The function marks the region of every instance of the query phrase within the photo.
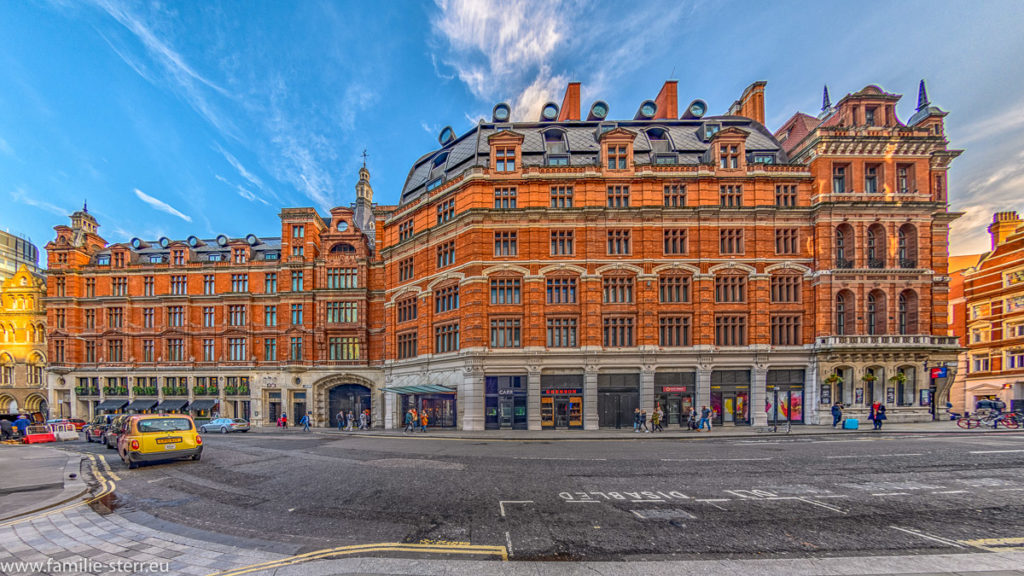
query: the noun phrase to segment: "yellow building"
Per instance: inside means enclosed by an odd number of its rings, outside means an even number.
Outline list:
[[[43,299],[46,293],[45,282],[31,272],[27,266],[21,265],[12,277],[2,281],[0,288],[0,414],[21,412],[49,414],[48,398],[45,374],[46,360],[46,317]]]

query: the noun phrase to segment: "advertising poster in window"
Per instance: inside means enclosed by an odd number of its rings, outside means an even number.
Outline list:
[[[895,387],[888,387],[886,390],[886,404],[891,405],[895,404]]]
[[[803,421],[803,390],[793,390],[790,394],[790,419],[794,421]]]
[[[826,384],[822,386],[821,390],[820,403],[823,405],[830,405],[832,402],[831,396],[832,388],[831,386]]]
[[[921,389],[920,392],[920,406],[931,406],[931,389]]]
[[[863,404],[864,400],[864,388],[857,388],[855,391],[855,404]]]

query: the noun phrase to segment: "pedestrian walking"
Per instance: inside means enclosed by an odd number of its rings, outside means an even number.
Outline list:
[[[282,414],[281,419],[281,425],[283,428],[287,428],[288,423],[288,419],[286,414]]]
[[[365,428],[368,432],[372,427],[372,415],[370,409],[366,409],[365,408],[364,413],[366,417],[366,426]]]
[[[423,410],[420,416],[421,432],[425,433],[427,431],[428,419],[427,411]]]
[[[652,427],[652,431],[656,432],[658,431],[662,431],[661,424],[661,409],[656,407],[651,417]]]
[[[347,414],[347,425],[345,430],[349,431],[353,431],[353,427],[355,424],[355,420],[354,413],[350,410]]]
[[[302,418],[299,423],[303,426],[303,432],[310,432],[310,413],[307,412]]]
[[[833,418],[833,428],[837,427],[842,418],[842,404],[837,400],[833,405],[831,409],[831,413]]]
[[[367,428],[367,416],[365,412],[361,412],[360,414],[359,421],[359,430],[366,430]]]
[[[887,419],[886,414],[886,409],[885,405],[879,403],[875,412],[874,427],[875,430],[881,430],[883,426],[884,421]]]
[[[415,418],[414,411],[410,409],[406,412],[405,417],[405,426],[404,433],[410,433],[415,431]]]
[[[639,432],[640,424],[640,418],[641,414],[639,408],[636,408],[634,412],[634,422],[633,424],[634,428],[634,432]]]
[[[345,420],[345,416],[343,411],[339,411],[336,416],[337,423],[337,427],[338,431],[342,431],[344,426]]]
[[[7,419],[0,419],[0,440],[4,440],[4,441],[13,439],[13,425],[11,421]]]
[[[640,427],[644,433],[650,433],[650,429],[648,429],[647,422],[647,414],[646,410],[642,410],[640,418]]]
[[[698,430],[703,431],[706,424],[708,432],[712,431],[711,430],[711,425],[710,418],[711,412],[705,404],[701,410],[699,423]]]
[[[687,426],[689,431],[697,430],[697,413],[695,409],[691,408],[687,412],[686,420]]]

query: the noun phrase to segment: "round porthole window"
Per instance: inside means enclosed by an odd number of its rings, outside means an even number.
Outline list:
[[[337,230],[340,232],[344,232],[348,230],[349,226],[347,222],[343,221],[339,221],[337,225]]]

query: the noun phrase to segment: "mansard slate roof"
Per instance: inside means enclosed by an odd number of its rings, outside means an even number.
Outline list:
[[[668,153],[678,153],[677,164],[690,165],[710,162],[709,144],[703,137],[705,124],[718,124],[721,128],[738,127],[750,133],[746,143],[746,153],[773,153],[776,163],[788,163],[788,157],[779,143],[767,128],[752,119],[740,116],[716,116],[697,119],[656,119],[652,120],[517,122],[504,123],[482,122],[465,134],[442,147],[423,156],[415,162],[403,187],[400,206],[422,196],[428,183],[441,176],[444,183],[472,167],[489,165],[489,137],[504,130],[512,130],[524,136],[521,152],[523,166],[543,166],[547,163],[544,133],[553,130],[564,132],[569,166],[597,166],[600,150],[598,138],[602,132],[619,126],[638,133],[634,143],[634,164],[654,164],[651,141],[647,138],[647,130],[655,128],[666,130],[668,134]],[[448,157],[436,169],[432,164],[446,152]]]
[[[128,243],[113,244],[93,255],[93,260],[102,255],[110,255],[115,248],[124,248],[137,255],[143,261],[161,257],[164,262],[169,261],[171,249],[183,245],[191,251],[195,258],[202,260],[208,260],[211,254],[219,254],[224,262],[229,261],[232,245],[237,246],[240,242],[249,245],[251,252],[250,260],[264,260],[267,254],[274,254],[279,258],[270,258],[274,260],[279,259],[281,248],[281,237],[257,237],[253,235],[240,238],[230,238],[224,235],[211,239],[199,239],[191,236],[188,240],[173,240],[162,238],[158,240],[146,241],[137,238]],[[250,237],[255,238],[255,244],[249,241]]]

